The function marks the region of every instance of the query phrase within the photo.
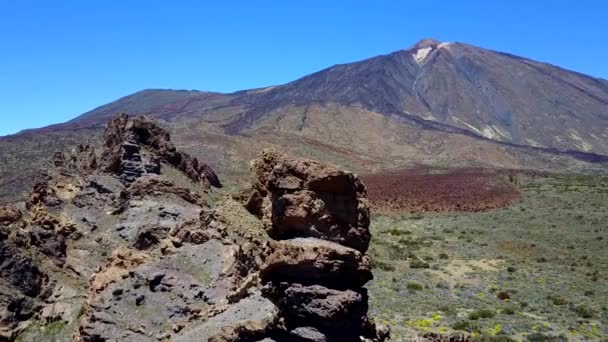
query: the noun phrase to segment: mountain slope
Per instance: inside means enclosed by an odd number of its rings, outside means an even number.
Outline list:
[[[487,50],[460,43],[441,43],[431,40],[423,40],[410,49],[354,63],[335,66],[280,87],[276,87],[264,94],[258,94],[237,98],[236,102],[248,104],[251,108],[247,114],[226,126],[230,132],[239,132],[251,127],[269,111],[289,104],[302,105],[313,103],[336,103],[349,106],[360,106],[372,111],[388,114],[413,115],[426,120],[464,129],[480,136],[499,141],[525,145],[608,154],[608,87],[605,81],[512,55]]]
[[[157,118],[172,133],[177,145],[193,155],[205,159],[228,180],[238,177],[246,162],[261,148],[276,147],[300,156],[328,161],[361,172],[419,164],[562,170],[567,169],[605,169],[604,164],[590,165],[608,158],[608,82],[520,57],[457,43],[442,43],[427,39],[419,42],[411,48],[353,63],[337,65],[283,85],[224,94],[198,91],[144,90],[95,109],[68,122],[7,137],[0,137],[0,198],[5,200],[30,187],[34,172],[45,162],[43,156],[83,140],[95,146],[106,122],[119,111],[134,114],[146,113]]]

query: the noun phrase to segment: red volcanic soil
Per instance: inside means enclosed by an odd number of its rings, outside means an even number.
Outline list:
[[[369,199],[373,211],[384,213],[413,212],[437,212],[458,211],[473,212],[482,211],[504,207],[510,205],[520,194],[515,184],[509,178],[516,174],[512,171],[473,169],[434,170],[420,168],[407,170],[388,171],[362,176],[363,180],[367,186]]]

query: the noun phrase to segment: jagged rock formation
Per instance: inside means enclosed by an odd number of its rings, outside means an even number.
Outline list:
[[[367,318],[367,292],[362,286],[372,278],[370,262],[364,254],[369,244],[369,211],[365,197],[365,187],[356,176],[313,161],[292,159],[273,150],[268,150],[251,163],[255,178],[253,191],[246,205],[252,213],[261,218],[270,237],[277,240],[270,243],[271,252],[261,270],[264,295],[278,306],[291,340],[298,341],[357,341],[361,338],[377,341],[387,338],[387,332],[377,330],[373,322]]]
[[[14,207],[0,208],[0,341],[49,339],[64,341],[358,341],[361,337],[374,341],[385,340],[387,333],[377,329],[367,315],[367,298],[363,285],[372,278],[369,260],[364,254],[369,242],[369,215],[365,199],[365,188],[355,176],[315,162],[295,160],[268,150],[253,163],[256,182],[255,195],[247,206],[258,211],[252,216],[241,203],[227,198],[219,205],[211,208],[210,186],[222,186],[216,175],[207,165],[175,149],[167,132],[145,117],[131,118],[121,115],[112,120],[105,133],[104,147],[100,154],[88,146],[79,145],[69,153],[55,153],[24,202]]]
[[[184,173],[195,182],[202,181],[216,187],[221,187],[218,177],[210,167],[187,154],[178,151],[171,141],[169,133],[145,117],[138,117],[131,119],[124,113],[115,118],[109,123],[105,133],[104,150],[101,158],[104,171],[120,174],[123,182],[130,183],[145,173],[154,174],[159,174],[161,161],[173,166]]]
[[[367,249],[370,240],[369,227],[369,210],[365,196],[365,187],[358,178],[351,174],[314,161],[291,159],[273,150],[263,151],[261,158],[252,161],[252,171],[255,175],[255,182],[253,192],[247,204],[250,211],[262,219],[270,236],[277,239],[283,239],[297,237],[314,237],[336,242],[363,252]]]

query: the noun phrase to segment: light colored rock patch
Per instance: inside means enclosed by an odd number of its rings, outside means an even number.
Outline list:
[[[432,113],[428,112],[421,114],[421,116],[424,120],[435,121],[439,121]]]
[[[525,139],[525,140],[528,145],[535,147],[541,147],[542,145],[538,143],[538,142],[532,139],[528,138]]]
[[[474,132],[480,135],[485,136],[483,132],[478,129],[474,126],[456,117],[452,117],[453,121],[465,126]]]
[[[511,139],[510,138],[510,134],[507,132],[494,125],[490,125],[492,126],[487,126],[482,129],[482,135],[490,139],[497,140]]]
[[[446,266],[444,270],[429,270],[435,279],[449,283],[452,287],[458,284],[467,284],[476,285],[480,283],[480,278],[476,272],[497,272],[499,265],[504,261],[496,259],[465,260],[461,259],[454,259]]]
[[[579,136],[577,131],[573,129],[569,129],[569,136],[575,141],[574,144],[579,148],[584,151],[589,151],[591,150],[593,146],[587,142],[582,138]]]
[[[213,336],[220,333],[223,327],[236,327],[246,325],[263,327],[273,321],[278,314],[278,310],[274,304],[267,299],[263,298],[260,293],[255,293],[231,306],[225,311],[185,331],[179,335],[173,337],[172,341],[179,342],[185,342],[206,341]]]
[[[426,58],[431,51],[432,49],[432,47],[425,47],[427,48],[422,48],[417,50],[413,56],[418,64],[422,63]]]
[[[271,87],[267,87],[262,89],[256,90],[251,92],[252,94],[263,93],[267,92],[275,88],[275,86],[269,86]]]
[[[443,48],[448,48],[453,44],[449,42],[443,42],[445,43],[441,43],[438,45],[438,49]]]

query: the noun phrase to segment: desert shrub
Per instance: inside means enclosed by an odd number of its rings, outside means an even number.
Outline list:
[[[594,295],[596,293],[592,290],[586,290],[584,293],[585,296],[589,297]]]
[[[567,341],[566,337],[562,336],[564,335],[556,336],[545,335],[537,332],[527,335],[527,341],[532,342],[548,342],[548,341],[552,342],[556,342]]]
[[[370,262],[373,269],[380,269],[386,271],[393,271],[396,269],[395,268],[391,263],[383,261],[383,260],[375,258],[371,258]]]
[[[475,332],[476,333],[481,332],[482,328],[479,324],[475,322],[467,321],[461,320],[463,321],[458,321],[452,324],[451,328],[455,330],[463,331],[471,333]]]
[[[477,309],[468,314],[468,318],[472,320],[476,320],[482,318],[491,318],[495,316],[495,312],[489,309]]]
[[[567,299],[561,296],[557,295],[552,295],[547,297],[549,298],[547,299],[551,300],[554,305],[558,306],[565,305],[569,303]]]
[[[440,307],[439,306],[439,310],[443,312],[446,315],[451,316],[455,316],[457,315],[457,311],[455,307],[448,305],[444,305]]]
[[[481,335],[483,336],[477,336],[473,338],[473,341],[478,342],[514,342],[515,340],[510,337],[505,335],[501,335],[491,336]]]
[[[444,260],[449,258],[448,254],[446,253],[440,253],[438,257],[440,258],[438,259],[444,259]]]
[[[510,295],[509,293],[505,291],[502,291],[497,294],[497,298],[501,300],[505,300],[510,299]]]
[[[586,305],[585,304],[581,304],[574,307],[573,310],[579,317],[588,319],[594,317],[594,311]]]
[[[386,231],[386,232],[391,235],[395,236],[399,236],[412,234],[412,232],[408,230],[404,229],[392,228]]]
[[[406,286],[408,290],[415,291],[419,291],[423,289],[423,286],[421,284],[413,282],[411,282],[406,285]]]
[[[516,268],[512,266],[508,266],[510,267],[507,267],[507,272],[512,273],[516,271]]]
[[[542,263],[548,262],[546,261],[548,260],[544,257],[539,257],[538,259],[537,257],[537,262]]]
[[[389,258],[392,260],[406,260],[409,254],[409,252],[407,248],[403,246],[397,245],[391,245],[388,249]]]
[[[430,268],[430,265],[426,262],[415,256],[411,258],[410,263],[410,268]]]
[[[436,288],[443,289],[449,289],[450,287],[449,283],[445,282],[439,282],[436,284]]]
[[[515,309],[512,307],[506,307],[501,310],[501,312],[502,314],[511,315],[515,314]]]
[[[470,327],[470,322],[466,321],[458,321],[454,323],[453,323],[451,327],[455,330],[471,332],[470,331],[471,325]]]

